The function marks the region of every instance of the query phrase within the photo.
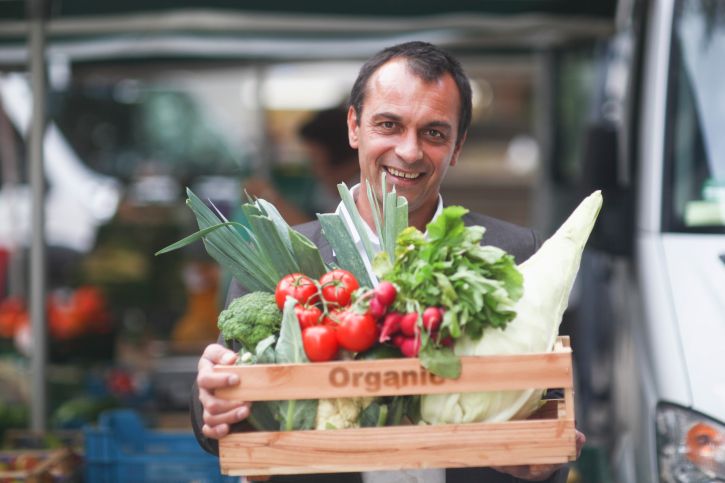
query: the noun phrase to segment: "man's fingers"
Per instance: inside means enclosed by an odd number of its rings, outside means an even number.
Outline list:
[[[205,349],[199,361],[199,371],[203,368],[209,367],[215,364],[233,364],[237,358],[237,354],[233,351],[219,344],[210,344]]]
[[[211,426],[204,424],[202,428],[202,433],[208,438],[214,439],[218,439],[226,436],[229,432],[229,426],[226,424],[215,426]]]
[[[242,405],[221,413],[212,413],[206,410],[203,413],[203,422],[211,427],[227,424],[226,425],[237,423],[245,419],[249,416],[250,408],[249,404],[246,403]]]
[[[200,389],[213,390],[237,385],[239,382],[239,378],[236,374],[232,374],[219,372],[215,372],[209,369],[210,370],[200,370],[197,375],[197,384]]]
[[[199,400],[205,410],[214,415],[224,413],[248,404],[247,402],[238,400],[227,400],[215,397],[213,393],[204,389],[199,389]]]

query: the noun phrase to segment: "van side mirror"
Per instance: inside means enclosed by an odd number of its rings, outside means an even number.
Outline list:
[[[589,241],[589,246],[594,249],[617,256],[632,256],[634,241],[634,200],[632,186],[625,186],[620,180],[620,138],[617,124],[606,120],[598,120],[589,125],[585,135],[581,184],[582,190],[587,194],[597,189],[602,189],[604,204]]]

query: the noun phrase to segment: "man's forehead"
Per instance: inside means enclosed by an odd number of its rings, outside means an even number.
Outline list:
[[[399,95],[405,96],[412,88],[412,84],[419,82],[430,87],[444,89],[448,88],[454,91],[455,95],[439,95],[440,100],[457,111],[460,107],[459,103],[458,88],[451,74],[447,72],[438,78],[428,81],[416,73],[410,68],[406,59],[398,58],[389,61],[378,68],[369,78],[363,105],[363,112],[366,107],[375,107],[370,115],[378,114],[377,110],[388,111],[387,105],[384,101],[389,97],[395,98]],[[379,105],[379,101],[383,101],[383,105]]]

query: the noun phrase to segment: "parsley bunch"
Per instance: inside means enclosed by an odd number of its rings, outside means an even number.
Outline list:
[[[384,253],[375,261],[374,266],[379,277],[395,284],[400,292],[394,308],[402,312],[421,312],[427,307],[443,307],[444,315],[440,329],[434,338],[424,332],[420,357],[429,370],[436,372],[437,365],[432,359],[451,364],[452,351],[445,351],[439,342],[449,336],[455,339],[465,335],[472,339],[479,339],[487,327],[504,328],[515,316],[514,305],[523,294],[523,277],[516,266],[513,256],[496,247],[480,245],[486,228],[478,226],[464,226],[463,217],[469,210],[459,206],[445,207],[442,213],[427,225],[427,236],[412,226],[404,229],[396,239],[395,259],[390,261]]]

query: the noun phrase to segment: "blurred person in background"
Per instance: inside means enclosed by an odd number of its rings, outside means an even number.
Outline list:
[[[317,112],[306,122],[299,127],[298,132],[310,163],[310,168],[319,187],[312,205],[313,211],[322,213],[334,211],[339,201],[337,184],[344,181],[349,187],[359,182],[359,165],[356,150],[349,145],[346,123],[347,110],[341,107],[335,107]],[[267,180],[253,176],[245,182],[244,188],[249,194],[266,200],[274,204],[290,225],[311,221],[312,217],[290,202]]]

